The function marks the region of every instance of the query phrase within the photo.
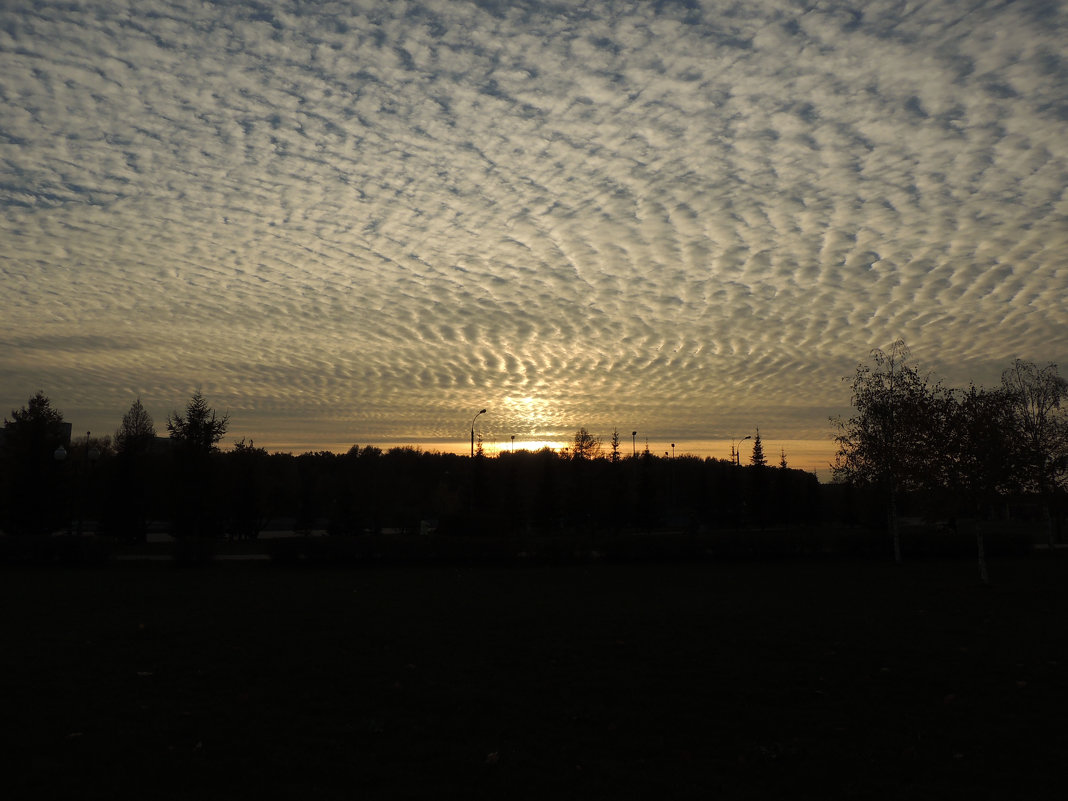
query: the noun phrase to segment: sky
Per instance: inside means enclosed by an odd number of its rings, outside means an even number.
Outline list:
[[[726,458],[734,441],[759,429],[768,454],[823,473],[833,455],[831,416],[850,412],[847,378],[872,350],[903,338],[919,365],[951,383],[993,385],[1014,358],[1068,363],[1068,3],[947,1],[539,2],[424,0],[289,2],[155,0],[7,1],[0,8],[0,409],[6,415],[42,389],[79,432],[111,433],[138,396],[161,428],[198,387],[232,421],[226,443],[244,437],[272,450],[302,451],[406,443],[437,450],[468,449],[472,416],[489,450],[564,441],[580,428],[652,449]]]

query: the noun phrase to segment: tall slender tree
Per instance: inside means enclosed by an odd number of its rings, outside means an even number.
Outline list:
[[[938,488],[949,492],[949,509],[955,513],[958,509],[969,516],[981,517],[994,500],[1017,483],[1012,450],[1012,416],[1011,397],[1001,389],[988,390],[971,385],[967,391],[957,393],[943,444],[944,458]],[[982,583],[989,583],[989,577],[984,530],[981,520],[975,520],[975,530],[979,575]]]
[[[153,419],[147,411],[138,397],[124,415],[115,435],[115,445],[118,453],[144,453],[149,449],[156,435]]]
[[[1041,368],[1032,362],[1016,359],[1011,367],[1002,373],[1002,388],[1011,401],[1013,443],[1019,456],[1020,475],[1026,488],[1039,494],[1043,501],[1047,523],[1049,544],[1053,546],[1055,538],[1052,510],[1054,492],[1068,476],[1068,381],[1059,375],[1057,365],[1050,363]]]
[[[147,536],[147,526],[149,515],[149,497],[154,465],[149,454],[156,436],[156,430],[152,418],[138,397],[123,416],[115,435],[115,445],[117,452],[115,480],[111,483],[104,525],[120,539],[127,541],[144,541]]]
[[[946,417],[952,393],[920,372],[910,361],[911,354],[904,342],[899,340],[886,351],[877,348],[871,352],[872,365],[860,364],[851,380],[851,399],[855,414],[844,422],[841,418],[831,419],[838,429],[835,441],[838,447],[832,470],[836,480],[878,487],[885,501],[887,528],[892,541],[895,561],[901,562],[902,557],[897,508],[900,492],[927,485],[936,473],[946,435]]]
[[[752,454],[750,459],[751,465],[761,468],[767,466],[767,460],[763,448],[761,437],[758,428],[756,434],[753,444]]]
[[[174,510],[175,532],[180,536],[213,536],[221,533],[222,523],[217,494],[217,487],[212,474],[212,456],[218,449],[218,444],[227,429],[229,416],[225,414],[220,417],[208,404],[201,391],[197,389],[186,406],[184,415],[175,411],[168,419],[167,426],[175,446],[176,489]]]
[[[3,436],[0,440],[0,478],[5,496],[3,505],[2,524],[7,533],[41,535],[55,529],[64,519],[63,504],[57,502],[62,496],[62,464],[54,456],[66,456],[65,450],[59,450],[61,446],[69,446],[70,427],[64,423],[62,414],[42,391],[38,391],[23,408],[12,411],[12,419],[3,421]]]

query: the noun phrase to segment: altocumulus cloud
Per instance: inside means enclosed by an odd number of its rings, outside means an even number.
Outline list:
[[[0,326],[0,403],[13,408],[40,386],[73,418],[107,431],[139,393],[160,420],[197,386],[234,416],[235,432],[277,447],[338,446],[348,442],[463,440],[471,414],[486,405],[490,438],[553,439],[584,425],[603,435],[615,427],[680,441],[724,439],[759,425],[768,440],[827,440],[827,416],[849,403],[841,379],[871,349],[905,337],[922,363],[953,381],[993,382],[1013,357],[1063,361],[1068,355],[1068,78],[1066,5],[1056,2],[803,3],[787,2],[354,2],[9,2],[0,13],[0,280],[5,304]]]

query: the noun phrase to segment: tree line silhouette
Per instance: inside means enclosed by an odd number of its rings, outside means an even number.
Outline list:
[[[1033,515],[1043,520],[1052,545],[1063,520],[1068,457],[1068,419],[1062,406],[1068,387],[1055,368],[1018,360],[1004,372],[998,388],[953,389],[916,368],[903,341],[878,351],[849,378],[853,416],[833,419],[837,449],[832,485],[820,485],[813,474],[788,467],[784,453],[777,467],[769,465],[758,429],[748,463],[686,455],[621,452],[619,431],[606,442],[580,427],[566,448],[484,454],[480,444],[474,457],[410,448],[353,447],[347,452],[270,453],[243,439],[225,451],[218,447],[230,423],[197,390],[182,411],[167,416],[165,439],[138,398],[124,415],[114,436],[70,438],[70,426],[41,391],[5,420],[0,441],[0,524],[7,535],[41,536],[59,531],[90,531],[128,542],[143,541],[153,525],[181,539],[255,538],[268,526],[347,537],[386,532],[495,537],[666,531],[693,533],[845,524],[885,525],[895,559],[902,556],[901,519],[940,520],[951,531],[959,520]]]
[[[942,517],[955,529],[957,518],[986,519],[1010,514],[1012,504],[1036,507],[1045,525],[1048,545],[1055,546],[1063,519],[1068,475],[1068,409],[1061,405],[1068,399],[1068,383],[1053,364],[1041,366],[1017,358],[1002,374],[1001,386],[986,389],[972,384],[966,389],[950,387],[913,364],[908,347],[900,339],[887,350],[873,350],[869,364],[860,364],[850,382],[853,414],[849,419],[835,418],[837,453],[832,469],[836,482],[850,489],[863,490],[867,505],[883,514],[896,561],[902,560],[900,517],[902,508],[931,517]],[[985,575],[983,529],[977,529],[980,569]]]
[[[5,421],[2,445],[3,530],[10,534],[40,535],[61,530],[89,529],[127,541],[143,541],[151,524],[161,524],[177,538],[255,538],[266,526],[283,522],[297,532],[323,531],[340,537],[388,531],[501,537],[524,532],[593,532],[673,528],[687,530],[813,523],[819,514],[818,482],[813,474],[788,468],[784,457],[779,467],[768,467],[758,435],[751,465],[685,455],[621,454],[618,431],[608,445],[581,427],[566,448],[501,453],[489,458],[480,448],[474,458],[399,446],[385,451],[373,446],[354,446],[346,452],[273,453],[242,440],[226,451],[219,448],[230,418],[216,413],[198,390],[183,410],[167,417],[168,438],[158,437],[151,417],[137,398],[125,414],[114,437],[66,438],[69,427],[42,391]]]

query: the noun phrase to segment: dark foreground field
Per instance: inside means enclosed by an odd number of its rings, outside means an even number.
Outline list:
[[[1068,561],[1047,556],[993,562],[993,588],[979,586],[971,563],[945,560],[901,565],[836,561],[642,566],[328,569],[229,562],[185,569],[158,563],[121,563],[95,568],[8,569],[0,574],[0,657],[6,798],[327,799],[392,798],[905,798],[1030,799],[1063,797],[1068,703]]]

